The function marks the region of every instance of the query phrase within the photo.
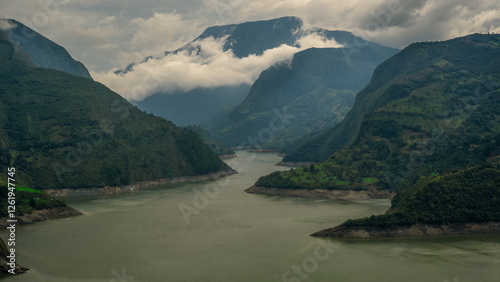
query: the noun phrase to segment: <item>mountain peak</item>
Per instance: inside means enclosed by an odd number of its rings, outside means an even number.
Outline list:
[[[302,29],[303,23],[301,18],[289,16],[280,18],[267,20],[253,21],[236,24],[209,27],[197,38],[192,42],[195,42],[210,37],[218,39],[228,36],[224,45],[224,52],[231,49],[236,57],[241,58],[251,55],[261,55],[265,50],[274,48],[283,44],[294,45],[297,38],[296,31]]]
[[[71,74],[92,79],[88,71],[82,63],[74,60],[68,52],[61,46],[48,39],[37,32],[18,21],[11,19],[0,19],[0,28],[7,37],[21,49],[22,49],[34,64],[37,67],[62,71]]]

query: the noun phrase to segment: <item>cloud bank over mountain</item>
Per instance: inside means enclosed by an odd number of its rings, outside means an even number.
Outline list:
[[[132,62],[139,62],[147,56],[158,56],[165,51],[178,49],[203,32],[209,26],[230,24],[289,16],[296,16],[302,18],[306,25],[319,27],[331,30],[346,30],[366,39],[389,47],[402,48],[416,41],[444,40],[473,33],[500,32],[500,3],[496,0],[480,0],[476,1],[460,0],[384,0],[364,1],[360,0],[346,1],[255,0],[251,1],[233,0],[198,0],[188,1],[174,0],[170,1],[156,0],[132,1],[111,0],[107,1],[94,0],[80,1],[56,0],[22,0],[18,1],[0,0],[0,18],[13,18],[41,33],[50,39],[63,46],[78,60],[84,63],[93,74],[99,73],[102,78],[114,68],[122,68]],[[214,62],[205,66],[187,55],[181,55],[177,58],[164,58],[170,63],[186,61],[195,66],[195,72],[216,68],[222,76],[222,72],[216,64],[225,59],[233,62],[230,54],[213,57]],[[255,64],[264,66],[270,59],[260,58],[245,59],[246,65],[238,67],[232,66],[226,73],[235,74],[242,82],[249,81],[254,74],[253,70],[245,79],[241,78],[240,70],[247,70],[248,65]],[[189,84],[181,79],[174,83],[174,88],[189,89]],[[288,49],[273,50],[285,54]],[[118,84],[107,77],[107,83]],[[192,81],[194,73],[185,78]]]
[[[159,58],[146,61],[135,65],[132,71],[117,74],[115,69],[105,72],[92,72],[92,76],[129,100],[138,101],[159,92],[168,93],[181,91],[186,92],[198,88],[209,88],[232,85],[251,84],[256,80],[262,71],[279,62],[290,60],[295,53],[312,47],[325,48],[336,48],[344,47],[333,39],[328,39],[317,33],[309,33],[299,38],[293,46],[283,44],[278,47],[265,50],[262,55],[251,55],[241,58],[236,57],[231,50],[223,50],[227,37],[216,39],[210,37],[190,43],[191,50],[185,50],[175,53],[171,53]]]

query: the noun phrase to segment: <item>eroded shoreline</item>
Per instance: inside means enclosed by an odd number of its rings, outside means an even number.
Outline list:
[[[172,178],[166,178],[155,180],[138,182],[133,184],[120,186],[95,188],[86,188],[64,189],[47,189],[43,191],[53,197],[59,197],[81,195],[88,195],[111,194],[128,193],[149,187],[163,185],[175,184],[189,182],[198,182],[218,179],[227,176],[237,174],[238,172],[234,170],[225,170],[203,175],[174,177]]]
[[[338,238],[361,239],[391,238],[414,237],[444,236],[453,235],[493,234],[496,233],[500,233],[500,222],[494,221],[477,223],[473,222],[467,223],[426,224],[422,223],[402,226],[349,226],[341,225],[331,228],[322,230],[310,235],[314,237],[329,237]]]
[[[260,194],[282,196],[299,197],[303,198],[322,199],[347,200],[357,200],[380,199],[391,199],[397,194],[388,190],[379,190],[373,189],[360,191],[346,190],[338,190],[316,189],[312,190],[304,189],[288,189],[276,188],[260,187],[255,185],[246,189],[245,192],[253,194]]]
[[[83,213],[71,207],[67,206],[65,207],[59,207],[48,209],[37,210],[29,214],[22,215],[15,218],[17,220],[16,224],[22,225],[45,221],[51,219],[65,218],[65,217],[82,215]],[[5,228],[10,225],[7,223],[8,217],[0,218],[0,228]]]

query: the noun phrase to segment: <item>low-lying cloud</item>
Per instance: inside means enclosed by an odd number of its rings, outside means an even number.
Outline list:
[[[316,33],[310,33],[298,39],[294,46],[284,45],[264,51],[262,55],[252,55],[242,58],[237,58],[230,49],[224,52],[223,48],[226,38],[216,39],[210,37],[193,43],[191,47],[198,47],[201,52],[191,52],[187,50],[170,54],[158,59],[151,59],[146,62],[135,65],[132,71],[122,74],[114,74],[116,69],[106,72],[91,72],[93,78],[101,82],[130,101],[139,101],[158,92],[167,94],[176,91],[188,91],[198,88],[209,88],[221,86],[245,84],[252,84],[262,71],[279,62],[291,60],[295,53],[312,47],[323,48],[338,48],[343,46],[332,39],[327,39]]]
[[[66,48],[73,57],[81,62],[98,77],[109,77],[102,82],[118,84],[113,89],[120,89],[120,80],[112,76],[112,72],[106,73],[114,67],[122,68],[132,62],[137,62],[150,55],[176,49],[188,43],[210,26],[232,24],[290,16],[300,17],[306,25],[332,30],[342,30],[349,31],[365,39],[388,47],[403,48],[414,42],[444,40],[473,33],[500,32],[500,2],[496,0],[375,0],[370,1],[362,0],[343,1],[321,0],[310,1],[290,0],[254,0],[250,1],[234,0],[172,0],[168,1],[160,0],[127,1],[117,0],[56,1],[52,0],[22,0],[23,5],[19,5],[19,1],[1,0],[0,18],[12,18],[22,22],[43,35]],[[187,84],[179,82],[177,86]],[[301,48],[307,45],[304,41]]]
[[[0,30],[8,30],[14,28],[18,27],[17,26],[17,25],[13,23],[6,19],[0,19]]]

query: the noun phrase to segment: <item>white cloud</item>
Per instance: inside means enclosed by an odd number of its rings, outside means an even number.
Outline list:
[[[16,28],[17,25],[13,23],[12,23],[9,21],[4,19],[0,19],[0,30],[8,30],[14,28]]]
[[[253,55],[243,58],[238,58],[230,51],[222,51],[225,38],[216,40],[211,37],[196,42],[195,46],[200,46],[201,54],[190,54],[187,50],[175,54],[171,54],[157,60],[153,59],[135,66],[134,70],[123,75],[117,75],[113,71],[105,72],[92,72],[93,78],[103,83],[129,100],[141,100],[157,92],[188,91],[200,87],[208,88],[226,85],[252,84],[263,70],[276,63],[292,58],[293,54],[303,49],[286,45],[267,50],[261,56]]]
[[[143,53],[148,52],[150,54],[159,54],[165,51],[174,50],[180,47],[193,39],[194,34],[198,33],[204,28],[199,26],[199,22],[193,19],[187,19],[179,13],[174,12],[172,13],[156,13],[149,19],[136,18],[131,21],[132,27],[135,31],[132,40],[131,38],[129,48],[134,51],[139,51]]]
[[[298,39],[297,42],[301,49],[307,49],[315,47],[316,48],[339,48],[344,47],[344,46],[340,44],[333,39],[329,39],[324,37],[317,33],[310,33]]]
[[[128,1],[110,0],[63,1],[56,12],[49,14],[48,23],[41,26],[33,26],[34,17],[43,13],[47,9],[44,4],[53,1],[29,0],[0,0],[0,18],[28,19],[32,23],[24,22],[50,39],[67,48],[72,56],[98,72],[124,66],[150,55],[158,56],[163,51],[174,50],[195,38],[208,26],[238,23],[248,21],[277,18],[283,16],[297,16],[302,18],[306,24],[327,29],[337,29],[351,31],[358,35],[386,46],[402,48],[416,41],[443,40],[476,32],[500,31],[500,2],[496,0],[375,0],[371,1],[359,0],[346,1],[334,0],[254,0],[250,1],[234,0],[173,0],[169,1],[159,0]],[[367,32],[366,28],[369,23],[383,21],[379,16],[386,15],[392,5],[397,7],[398,13],[390,13],[390,19],[387,24],[382,24],[376,32]]]

